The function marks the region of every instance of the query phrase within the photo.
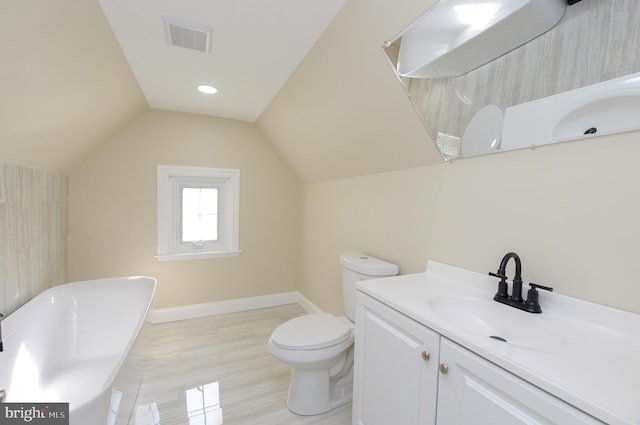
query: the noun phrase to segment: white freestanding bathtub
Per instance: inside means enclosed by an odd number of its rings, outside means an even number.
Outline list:
[[[70,283],[46,290],[10,315],[2,323],[2,339],[4,351],[0,353],[0,389],[6,392],[5,402],[69,402],[70,425],[101,425],[127,422],[130,412],[120,412],[124,398],[135,398],[140,382],[134,378],[133,385],[116,386],[131,379],[123,375],[123,370],[131,360],[132,349],[143,325],[155,291],[156,279],[148,277],[127,277]]]

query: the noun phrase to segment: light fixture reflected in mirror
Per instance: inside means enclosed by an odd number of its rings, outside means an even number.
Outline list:
[[[469,26],[474,30],[482,30],[488,26],[499,10],[499,5],[496,3],[469,3],[453,6],[453,8],[459,21],[463,24]]]

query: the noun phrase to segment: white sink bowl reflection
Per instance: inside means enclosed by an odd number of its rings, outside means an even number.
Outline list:
[[[615,93],[611,93],[607,96],[590,98],[569,107],[567,113],[560,119],[553,129],[551,139],[557,141],[570,140],[590,135],[604,135],[637,129],[639,125],[638,120],[640,116],[640,89],[621,91]]]
[[[443,295],[430,298],[428,303],[432,310],[448,325],[455,327],[462,332],[471,333],[478,336],[484,336],[509,345],[536,350],[551,350],[562,346],[567,339],[544,318],[540,315],[526,312],[490,300],[452,295]]]
[[[502,136],[501,148],[505,150],[543,145],[562,141],[582,139],[589,137],[631,131],[640,129],[640,72],[594,84],[506,108]]]

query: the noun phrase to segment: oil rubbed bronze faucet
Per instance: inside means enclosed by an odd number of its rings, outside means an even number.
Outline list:
[[[542,311],[538,301],[539,297],[537,289],[541,289],[553,292],[553,288],[532,283],[529,284],[530,288],[525,302],[522,297],[522,290],[521,261],[519,256],[513,252],[509,252],[501,260],[497,273],[489,273],[489,275],[500,278],[498,285],[498,290],[493,299],[498,302],[505,304],[518,309],[532,313],[541,313]],[[509,297],[506,271],[507,265],[512,258],[515,263],[515,275],[512,282],[512,293]]]

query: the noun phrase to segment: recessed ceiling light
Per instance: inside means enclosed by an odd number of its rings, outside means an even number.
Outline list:
[[[213,94],[217,93],[218,89],[212,86],[208,85],[199,85],[198,88],[199,91],[206,94]]]

